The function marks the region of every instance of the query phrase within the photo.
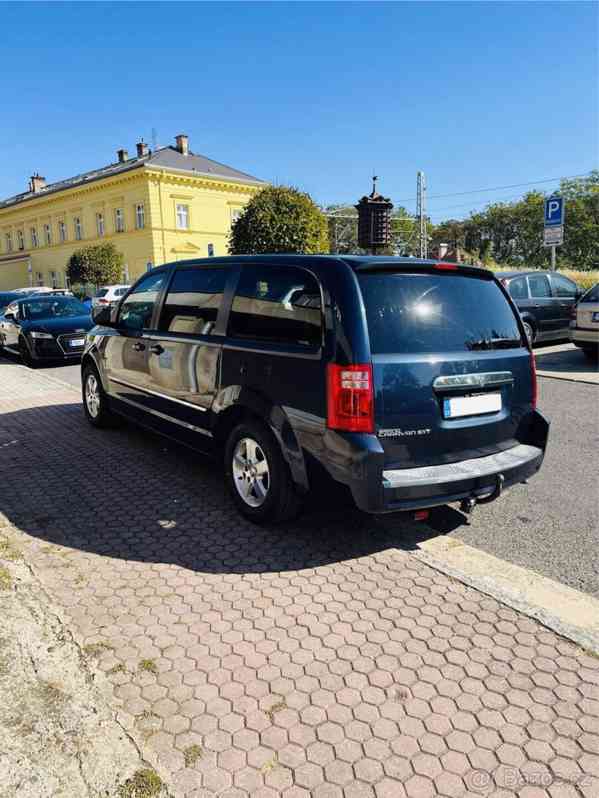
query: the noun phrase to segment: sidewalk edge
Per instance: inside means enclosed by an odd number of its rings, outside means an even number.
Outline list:
[[[470,573],[438,555],[425,549],[421,548],[412,554],[428,566],[469,586],[495,599],[505,605],[538,621],[551,630],[575,643],[592,655],[599,656],[599,624],[588,629],[571,623],[554,611],[545,608],[526,598],[526,592],[518,588],[507,579],[497,579],[490,576],[483,576]],[[579,595],[581,602],[599,605],[597,600],[565,586],[559,585],[560,591],[567,591],[574,596]],[[493,560],[497,558],[475,550],[465,544],[457,544]],[[535,577],[547,584],[558,584],[535,573]],[[527,570],[508,563],[508,567],[522,571]]]

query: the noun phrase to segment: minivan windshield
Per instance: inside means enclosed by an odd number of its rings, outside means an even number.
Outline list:
[[[523,345],[517,319],[509,303],[495,281],[459,274],[448,274],[371,272],[358,275],[366,311],[372,354],[411,353],[432,353],[517,348]]]

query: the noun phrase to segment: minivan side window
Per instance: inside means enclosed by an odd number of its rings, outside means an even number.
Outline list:
[[[551,291],[548,278],[544,275],[529,275],[528,279],[531,297],[534,298],[551,298]]]
[[[562,298],[567,298],[572,299],[576,298],[577,290],[576,284],[572,281],[560,275],[551,274],[551,279],[553,286],[555,296]]]
[[[262,266],[242,266],[239,282],[231,309],[228,334],[235,337],[285,344],[315,347],[322,344],[321,292],[316,279],[303,269]]]
[[[168,290],[159,322],[159,330],[182,334],[209,334],[213,329],[222,300],[228,270],[221,268],[184,268],[176,271]]]
[[[127,296],[121,304],[118,323],[120,327],[133,331],[139,331],[150,329],[154,307],[166,278],[166,271],[161,273],[149,275],[140,281],[135,287],[132,293]]]
[[[528,292],[527,285],[525,276],[511,280],[508,284],[508,289],[511,296],[514,300],[520,299],[524,299],[528,298]]]

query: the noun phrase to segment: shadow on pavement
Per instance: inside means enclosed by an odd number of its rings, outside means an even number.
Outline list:
[[[219,464],[126,423],[114,430],[96,431],[85,422],[80,402],[26,409],[0,415],[0,510],[16,527],[44,541],[96,554],[143,562],[170,563],[190,569],[214,573],[260,573],[303,569],[360,557],[391,548],[413,550],[426,538],[450,532],[465,522],[462,514],[446,506],[433,512],[429,524],[415,523],[411,518],[399,514],[378,519],[362,513],[346,501],[332,501],[330,495],[312,498],[303,516],[295,523],[267,528],[256,527],[240,517],[226,493]]]

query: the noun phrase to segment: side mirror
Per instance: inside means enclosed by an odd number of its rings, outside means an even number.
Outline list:
[[[13,322],[14,322],[15,318],[14,313],[10,312],[5,312],[4,314],[4,318]]]
[[[103,326],[114,326],[114,322],[112,320],[112,308],[109,306],[104,306],[100,305],[92,308],[91,313],[92,320],[96,325]]]

